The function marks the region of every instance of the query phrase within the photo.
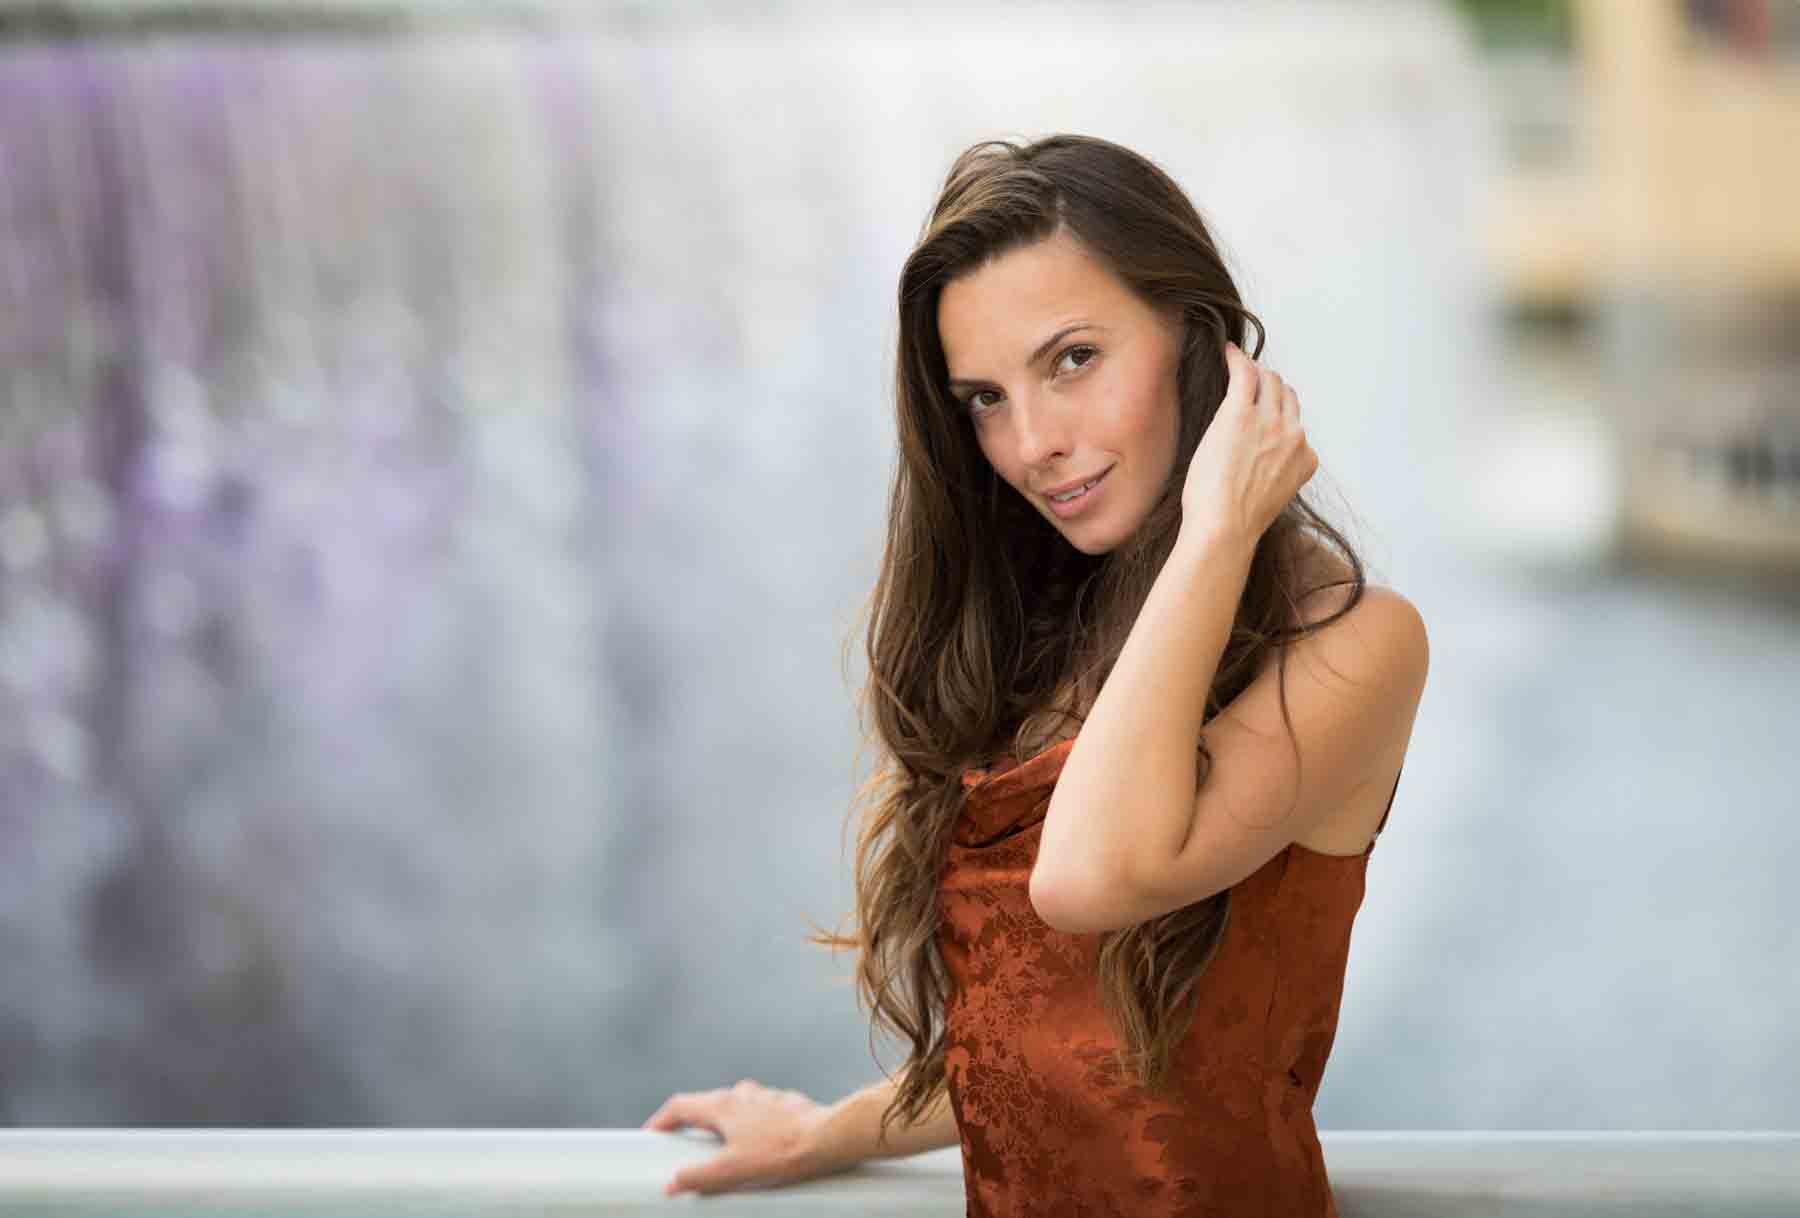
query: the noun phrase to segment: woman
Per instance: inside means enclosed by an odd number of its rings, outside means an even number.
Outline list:
[[[957,158],[900,282],[897,394],[900,458],[867,637],[870,673],[864,694],[885,763],[869,786],[857,860],[857,933],[818,941],[857,948],[859,998],[912,1049],[895,1075],[829,1107],[744,1079],[733,1088],[670,1097],[645,1127],[707,1126],[725,1137],[724,1151],[671,1180],[668,1192],[763,1187],[844,1169],[859,1161],[961,1143],[969,1214],[1335,1214],[1311,1112],[1337,1021],[1351,927],[1374,839],[1387,818],[1427,673],[1427,637],[1417,610],[1396,591],[1366,584],[1358,555],[1298,494],[1317,468],[1294,389],[1237,347],[1253,324],[1198,213],[1171,179],[1136,153],[1099,139],[1060,134],[1025,146],[983,141]]]

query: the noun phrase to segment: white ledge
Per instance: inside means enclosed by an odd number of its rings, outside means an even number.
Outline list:
[[[666,1213],[670,1206],[701,1204],[723,1216],[832,1214],[953,1218],[965,1210],[958,1149],[866,1164],[853,1171],[780,1189],[664,1199],[660,1188],[678,1166],[714,1155],[720,1142],[704,1131],[444,1129],[138,1129],[62,1128],[0,1130],[0,1215],[184,1218],[231,1214],[438,1218],[509,1215],[632,1215]],[[1800,1132],[1323,1132],[1320,1136],[1342,1218],[1538,1218],[1603,1215],[1772,1218],[1800,1213]]]

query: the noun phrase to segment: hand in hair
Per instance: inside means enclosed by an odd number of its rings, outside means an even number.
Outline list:
[[[1298,394],[1271,370],[1260,366],[1233,343],[1226,343],[1226,361],[1229,377],[1226,393],[1191,459],[1183,491],[1183,534],[1225,535],[1255,542],[1318,469],[1318,456],[1309,446],[1301,424]]]

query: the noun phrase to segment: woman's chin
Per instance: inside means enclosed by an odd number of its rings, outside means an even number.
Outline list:
[[[1098,504],[1099,511],[1064,520],[1049,512],[1044,513],[1045,518],[1072,547],[1085,554],[1098,556],[1117,549],[1147,517],[1147,511],[1138,514],[1129,527],[1122,529],[1114,513],[1105,509],[1125,506],[1118,504]]]
[[[1121,539],[1114,536],[1110,530],[1084,528],[1086,522],[1066,524],[1057,523],[1058,531],[1072,547],[1089,556],[1098,556],[1109,552],[1117,547]]]

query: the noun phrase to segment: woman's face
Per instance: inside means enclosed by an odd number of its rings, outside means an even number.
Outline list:
[[[1089,554],[1106,553],[1128,538],[1150,512],[1172,472],[1178,445],[1177,359],[1182,331],[1177,311],[1153,309],[1101,264],[1065,229],[1050,238],[1011,251],[946,283],[941,293],[936,320],[948,370],[950,396],[968,413],[981,450],[995,470],[1078,549]],[[1050,496],[1098,479],[1088,490],[1063,503]]]

